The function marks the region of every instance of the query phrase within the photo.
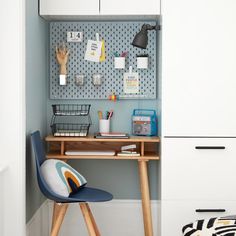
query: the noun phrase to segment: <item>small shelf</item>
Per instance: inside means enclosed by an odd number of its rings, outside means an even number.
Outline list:
[[[140,156],[136,157],[132,156],[116,156],[118,155],[112,156],[96,156],[90,155],[92,156],[84,155],[61,155],[57,153],[53,154],[54,153],[51,153],[46,155],[46,157],[49,159],[98,159],[115,160],[158,160],[160,159],[159,156],[158,156],[154,154],[153,155],[149,154],[144,156]]]

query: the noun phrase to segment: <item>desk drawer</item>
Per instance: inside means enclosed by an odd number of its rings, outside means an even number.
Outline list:
[[[184,199],[209,200],[213,199],[218,200],[236,200],[236,170],[235,172],[236,164],[236,138],[164,138],[162,142],[162,199],[167,199],[171,200]]]
[[[161,206],[161,236],[182,236],[182,227],[188,224],[197,220],[210,218],[213,217],[217,217],[229,215],[236,215],[236,201],[162,201]],[[208,210],[208,212],[196,212],[197,209]],[[209,212],[210,210],[216,212]],[[225,210],[224,213],[220,211]]]

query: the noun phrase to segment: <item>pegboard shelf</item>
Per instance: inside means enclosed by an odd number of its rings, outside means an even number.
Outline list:
[[[54,116],[88,116],[89,114],[91,105],[89,104],[56,104],[52,105],[52,107]]]
[[[57,137],[59,136],[66,137],[85,137],[88,135],[90,124],[80,124],[62,123],[54,123],[51,127],[53,135]]]
[[[150,31],[148,48],[144,50],[133,47],[131,43],[134,36],[141,28],[144,21],[127,22],[121,21],[123,22],[50,22],[50,99],[107,99],[109,95],[113,93],[117,94],[123,99],[156,99],[157,74],[157,35],[158,31]],[[55,46],[66,41],[67,31],[82,31],[84,34],[84,39],[82,43],[66,43],[66,45],[70,50],[70,55],[68,65],[68,84],[65,86],[59,86],[59,67],[56,61],[55,54]],[[95,33],[99,33],[100,37],[105,40],[106,54],[106,61],[100,63],[85,61],[84,56],[88,39],[95,39]],[[125,94],[123,90],[123,74],[129,70],[129,66],[133,66],[133,71],[139,73],[140,92],[132,96],[129,94]],[[129,53],[126,63],[126,68],[120,70],[114,68],[113,55],[117,50],[120,53],[127,50]],[[150,63],[148,70],[137,69],[136,64],[136,55],[143,53],[148,54]],[[101,86],[94,86],[92,83],[92,75],[98,73],[102,74],[104,78]],[[74,77],[78,74],[85,74],[86,77],[84,86],[76,86]],[[156,24],[156,20],[148,23],[152,24]]]

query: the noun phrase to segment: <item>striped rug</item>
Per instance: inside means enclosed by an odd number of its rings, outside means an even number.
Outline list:
[[[236,214],[232,216],[220,217],[216,218],[212,218],[203,220],[199,220],[193,223],[191,223],[183,227],[182,232],[183,232],[183,236],[236,236]]]

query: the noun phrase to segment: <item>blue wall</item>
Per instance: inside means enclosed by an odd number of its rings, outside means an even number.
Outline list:
[[[45,136],[47,132],[47,114],[46,110],[47,98],[47,87],[48,65],[47,60],[48,56],[48,42],[49,28],[47,23],[43,19],[38,16],[38,0],[26,0],[26,140],[26,191],[26,221],[29,221],[35,212],[40,206],[44,200],[44,198],[38,188],[36,177],[35,165],[30,144],[29,135],[33,130],[40,130],[43,136]]]

